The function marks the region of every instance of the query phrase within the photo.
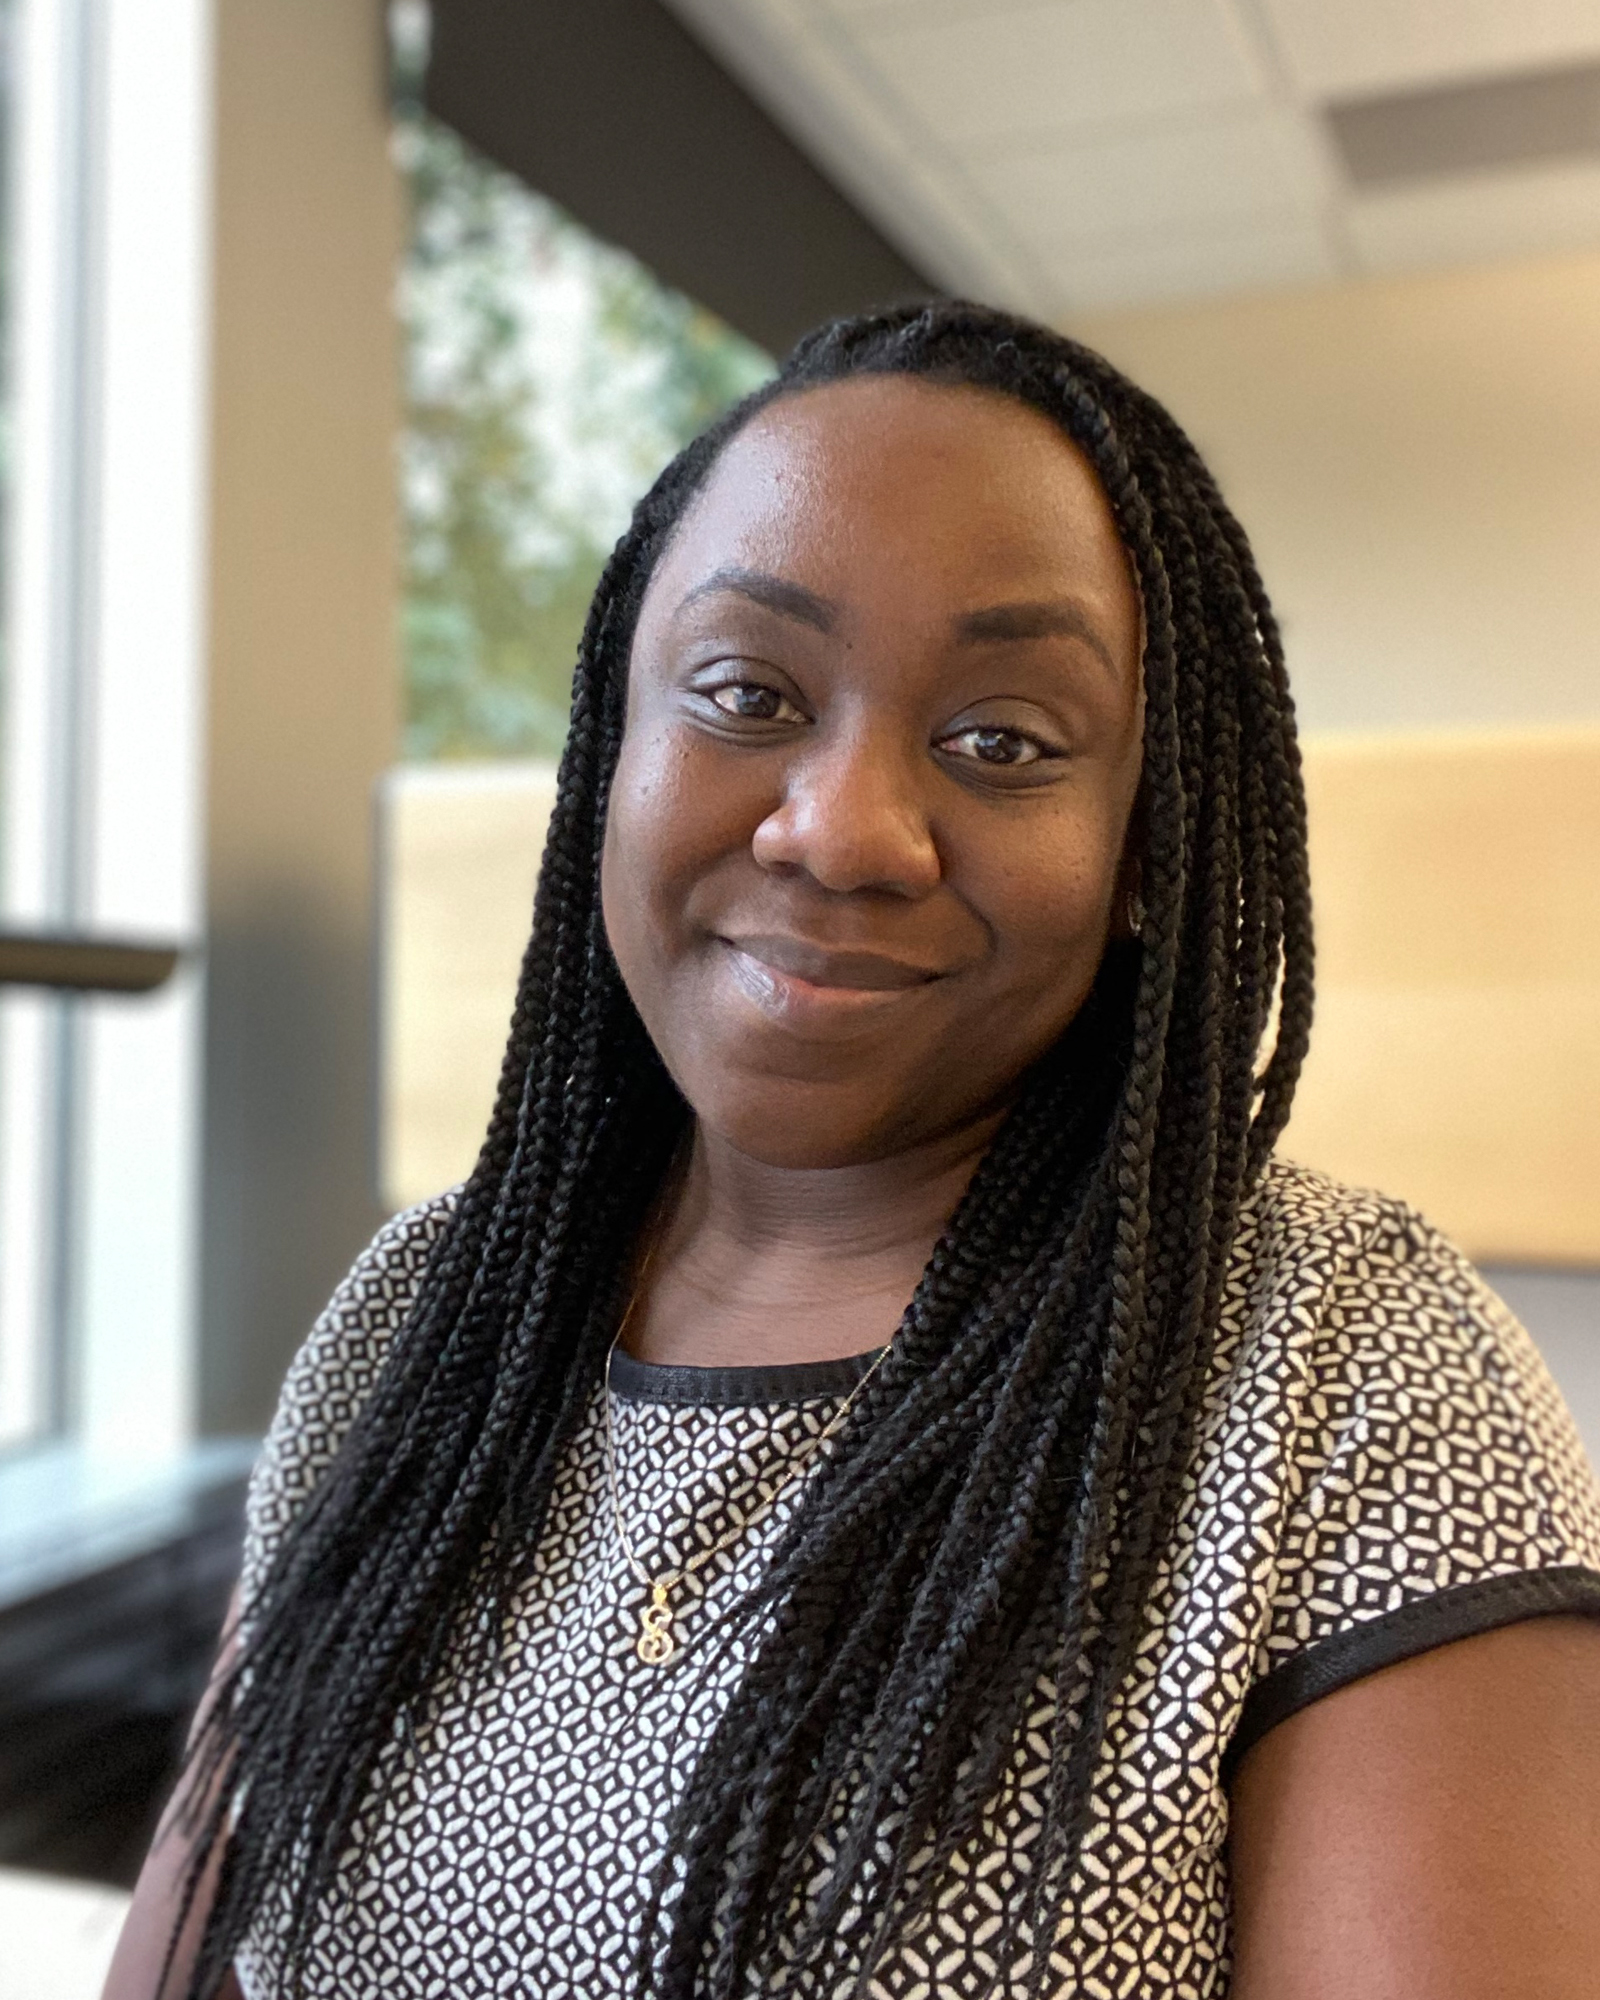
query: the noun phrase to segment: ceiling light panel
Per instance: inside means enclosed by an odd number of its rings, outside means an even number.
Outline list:
[[[1024,240],[1040,249],[1126,233],[1139,236],[1198,225],[1227,224],[1297,211],[1313,217],[1332,191],[1332,178],[1318,138],[1304,120],[1280,110],[1251,110],[1176,121],[973,165],[972,175]]]
[[[1485,76],[1509,70],[1543,68],[1600,57],[1600,4],[1595,0],[1257,0],[1297,86],[1312,97],[1332,98]]]
[[[1327,107],[1328,125],[1351,182],[1361,189],[1489,168],[1589,156],[1600,161],[1600,62],[1555,71],[1523,72],[1487,81],[1339,102]]]
[[[1006,143],[1076,127],[1161,116],[1175,111],[1240,103],[1264,96],[1266,83],[1230,12],[1216,0],[1049,0],[1049,4],[987,9],[978,15],[936,16],[923,12],[871,15],[839,24],[875,68],[885,89],[945,144]]]

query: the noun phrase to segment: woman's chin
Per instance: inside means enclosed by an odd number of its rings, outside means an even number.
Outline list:
[[[706,1133],[750,1161],[777,1171],[816,1172],[866,1166],[896,1155],[934,1136],[909,1109],[896,1106],[864,1107],[856,1095],[848,1105],[837,1101],[847,1093],[816,1088],[794,1087],[754,1093],[719,1093],[703,1107],[695,1106],[698,1123]]]

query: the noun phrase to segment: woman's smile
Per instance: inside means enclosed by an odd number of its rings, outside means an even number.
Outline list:
[[[838,1027],[849,1028],[916,1001],[948,974],[881,953],[856,949],[835,949],[792,936],[751,934],[717,939],[736,986],[769,1020],[799,1033]]]

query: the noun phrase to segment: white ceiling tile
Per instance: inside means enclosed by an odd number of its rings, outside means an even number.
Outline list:
[[[1321,98],[1369,94],[1511,70],[1551,66],[1600,56],[1600,4],[1595,0],[1256,0],[1295,81],[1308,95]]]
[[[1091,248],[1075,247],[1060,258],[1054,273],[1059,289],[1058,315],[1070,325],[1073,313],[1161,303],[1186,298],[1275,289],[1330,281],[1340,275],[1335,258],[1316,224],[1302,218],[1287,217],[1247,228],[1204,232],[1196,231]]]
[[[1577,164],[1466,176],[1447,182],[1365,196],[1348,202],[1344,221],[1362,267],[1373,272],[1395,272],[1431,265],[1468,264],[1513,257],[1600,247],[1600,164]]]
[[[1090,143],[983,161],[969,168],[980,185],[1025,241],[1042,248],[1129,232],[1148,234],[1196,224],[1222,223],[1299,209],[1313,214],[1332,194],[1335,183],[1322,138],[1305,120],[1284,111],[1254,109],[1100,138]]]
[[[935,282],[1024,310],[1042,310],[1036,274],[1018,263],[1017,246],[1005,241],[986,205],[961,179],[940,171],[942,160],[925,146],[917,154],[873,78],[862,76],[857,53],[828,32],[818,32],[815,10],[806,0],[666,0],[669,6],[851,200]]]
[[[1600,164],[1495,172],[1359,196],[1340,194],[1320,119],[1275,107],[1221,0],[667,0],[859,206],[941,283],[1044,314],[1336,280],[1350,259],[1322,222],[1331,211],[1365,269],[1385,272],[1600,245]],[[1255,19],[1269,16],[1301,86],[1314,96],[1409,88],[1431,80],[1600,55],[1600,0],[1247,0]]]
[[[866,17],[849,29],[866,58],[875,65],[886,86],[942,142],[1019,139],[1071,127],[1153,117],[1172,111],[1246,101],[1264,95],[1265,85],[1249,48],[1220,0],[1049,0],[1045,3],[986,10],[980,15],[932,18],[924,14]]]

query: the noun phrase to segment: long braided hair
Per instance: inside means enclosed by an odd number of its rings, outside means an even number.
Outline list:
[[[482,1152],[369,1401],[264,1577],[241,1652],[197,1741],[195,1888],[209,1843],[224,1851],[191,1991],[212,1993],[257,1916],[287,1911],[283,1950],[298,1982],[318,1915],[337,1914],[342,1859],[370,1833],[409,1730],[446,1670],[488,1671],[508,1599],[535,1549],[563,1453],[595,1396],[636,1244],[689,1117],[643,1029],[606,944],[598,882],[608,791],[621,743],[629,646],[644,588],[676,523],[730,436],[772,400],[868,373],[889,373],[998,391],[1044,413],[1086,454],[1103,485],[1138,579],[1145,619],[1140,942],[1111,949],[1094,995],[1055,1051],[1035,1068],[935,1251],[890,1352],[812,1477],[750,1606],[748,1661],[675,1810],[636,1962],[640,1990],[674,1999],[738,1994],[780,1965],[831,1993],[863,1983],[877,1954],[924,1918],[943,1870],[980,1841],[1031,1693],[1048,1676],[1058,1691],[1042,1822],[1009,1943],[1046,1937],[1084,1833],[1094,1764],[1180,1498],[1239,1208],[1284,1123],[1310,1028],[1312,958],[1302,785],[1278,631],[1245,539],[1195,450],[1167,413],[1096,354],[1027,320],[949,302],[836,321],[802,341],[772,381],[683,451],[640,504],[599,583],[580,646],[570,728],[495,1109]],[[1033,1950],[1025,1985],[1044,1989],[1049,1951]],[[833,1859],[819,1887],[814,1841],[822,1832]]]

